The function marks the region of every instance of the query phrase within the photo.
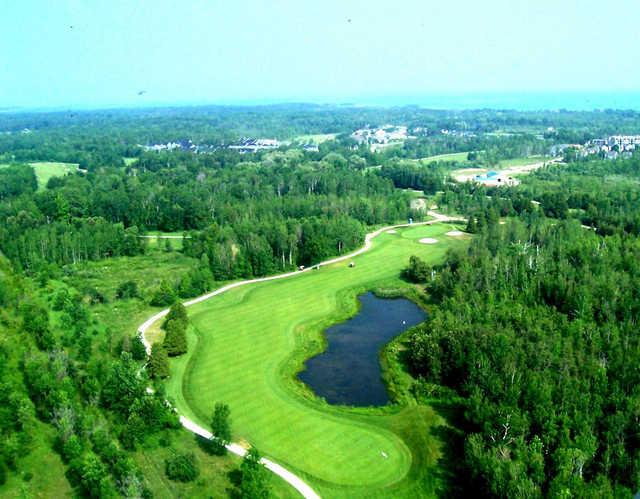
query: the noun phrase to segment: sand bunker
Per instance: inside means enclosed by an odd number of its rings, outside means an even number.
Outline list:
[[[390,229],[392,230],[388,230],[387,233],[390,234],[396,234],[397,232],[396,230]]]
[[[454,237],[459,237],[464,235],[464,232],[458,230],[454,230],[446,233],[447,236]]]
[[[419,240],[420,243],[425,244],[434,244],[438,242],[438,240],[433,238],[423,238]]]

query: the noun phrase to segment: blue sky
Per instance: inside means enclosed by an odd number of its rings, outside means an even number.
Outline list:
[[[475,0],[303,1],[174,1],[6,0],[0,16],[0,107],[100,107],[179,103],[271,102],[276,101],[370,102],[385,96],[400,102],[411,102],[427,95],[509,92],[640,92],[640,63],[637,50],[640,45],[640,10],[636,0],[599,1],[585,0]]]

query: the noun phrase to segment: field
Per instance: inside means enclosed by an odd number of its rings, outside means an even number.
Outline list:
[[[158,249],[165,250],[168,248],[179,251],[183,249],[183,240],[184,232],[171,232],[149,231],[145,233],[144,238],[147,242],[148,248],[151,250]]]
[[[69,173],[75,172],[78,168],[78,164],[55,162],[35,162],[29,164],[34,168],[38,182],[39,189],[44,189],[46,186],[49,179],[54,176],[63,176]]]
[[[429,407],[395,405],[377,409],[334,407],[317,398],[303,385],[295,380],[294,374],[302,368],[303,360],[323,349],[323,329],[356,314],[358,294],[369,289],[409,287],[399,276],[409,257],[415,254],[432,263],[442,260],[448,248],[465,245],[465,240],[446,236],[452,225],[437,224],[432,226],[417,226],[379,235],[370,251],[353,259],[355,267],[350,269],[345,261],[291,278],[240,287],[189,308],[193,326],[189,332],[189,354],[172,361],[172,376],[167,383],[167,393],[182,413],[207,428],[216,401],[223,401],[231,406],[234,441],[248,441],[266,455],[297,473],[323,496],[382,496],[409,497],[434,495],[438,482],[434,469],[440,455],[439,442],[430,432],[444,421]],[[419,244],[418,239],[432,236],[440,241],[434,245]]]
[[[297,136],[293,139],[295,142],[320,144],[326,141],[335,139],[338,134],[334,133],[329,133],[327,134],[317,134],[303,135]]]
[[[454,153],[437,155],[419,159],[420,162],[425,163],[429,163],[439,161],[450,161],[463,162],[467,161],[468,152],[457,152],[459,153]]]
[[[526,157],[501,160],[499,163],[499,168],[507,168],[525,166],[542,162],[549,161],[554,158],[549,156],[536,155],[532,156]]]

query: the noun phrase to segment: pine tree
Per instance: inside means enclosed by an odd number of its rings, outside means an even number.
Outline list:
[[[141,337],[138,333],[131,341],[131,347],[130,351],[133,359],[137,360],[141,360],[145,359],[146,355],[146,350]]]
[[[164,328],[166,332],[166,334],[163,345],[166,351],[169,356],[177,356],[186,353],[187,349],[186,324],[177,319],[171,319],[166,323]]]
[[[171,307],[164,321],[163,326],[164,328],[168,322],[172,320],[177,320],[182,323],[186,326],[188,322],[188,318],[187,314],[186,309],[182,303],[176,300],[171,306]]]
[[[152,348],[149,365],[152,378],[160,379],[168,377],[170,373],[169,363],[167,353],[163,346],[157,343],[152,346]]]

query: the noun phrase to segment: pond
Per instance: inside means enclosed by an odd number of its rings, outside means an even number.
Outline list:
[[[404,298],[385,299],[376,297],[373,293],[369,292],[358,297],[362,307],[357,315],[345,322],[326,329],[327,348],[324,352],[306,361],[306,369],[299,374],[299,379],[309,386],[317,395],[324,398],[328,403],[357,406],[380,406],[390,402],[382,376],[379,354],[384,346],[405,330],[426,320],[426,313],[414,303]]]

